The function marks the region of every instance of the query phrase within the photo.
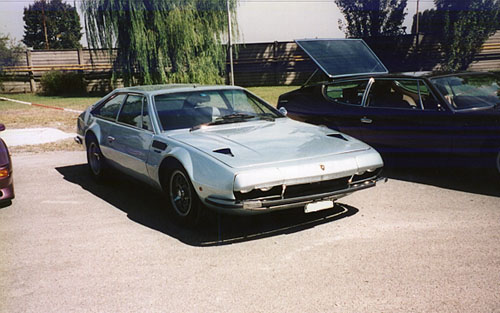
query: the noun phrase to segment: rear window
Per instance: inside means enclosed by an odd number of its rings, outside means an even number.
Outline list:
[[[92,111],[93,114],[99,117],[110,120],[115,120],[121,105],[123,102],[126,96],[125,94],[118,94],[109,99],[109,100]]]

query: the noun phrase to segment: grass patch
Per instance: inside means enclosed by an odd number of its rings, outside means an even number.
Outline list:
[[[52,151],[84,151],[83,145],[78,144],[71,138],[67,139],[64,139],[56,142],[40,144],[41,145],[31,145],[15,146],[9,147],[9,151],[11,154],[28,153],[40,153]]]
[[[275,107],[277,106],[278,99],[280,95],[285,93],[296,89],[300,87],[296,86],[265,86],[263,87],[252,87],[246,88],[249,90],[253,93],[257,95],[271,104]]]
[[[98,101],[101,97],[74,97],[52,96],[44,96],[32,94],[0,94],[0,97],[10,98],[11,99],[34,103],[54,106],[68,108],[78,110],[83,110],[90,105]],[[22,109],[27,107],[28,105],[16,103],[8,101],[0,101],[0,111],[7,109]]]

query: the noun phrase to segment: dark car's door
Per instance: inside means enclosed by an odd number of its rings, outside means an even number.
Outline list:
[[[328,101],[323,103],[323,113],[317,117],[321,121],[315,124],[324,124],[324,125],[350,135],[361,140],[362,134],[360,127],[360,116],[366,111],[362,106],[363,100],[369,80],[367,79],[358,79],[360,80],[344,81],[325,85],[323,91],[325,96]]]
[[[450,153],[453,143],[453,112],[440,103],[424,81],[420,79],[397,79],[382,78],[375,79],[369,90],[364,107],[364,113],[359,116],[360,128],[363,140],[377,147],[381,153],[404,152],[411,152]]]

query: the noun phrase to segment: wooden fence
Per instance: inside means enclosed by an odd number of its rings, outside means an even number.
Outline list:
[[[111,79],[111,73],[116,55],[115,51],[79,49],[81,50],[29,50],[19,56],[18,65],[11,67],[1,67],[4,74],[0,79],[2,83],[3,92],[11,93],[28,92],[37,92],[40,78],[46,72],[55,70],[66,71],[75,71],[83,73],[88,84],[89,91],[108,91],[115,87],[119,87],[120,83],[113,85]],[[299,85],[305,82],[317,68],[315,64],[295,42],[274,42],[239,45],[234,60],[235,84],[243,86],[282,85]],[[436,68],[442,60],[442,53],[432,37],[421,36],[417,39],[413,34],[395,37],[389,37],[365,38],[365,40],[391,72],[404,72],[411,71],[432,70]],[[469,70],[493,70],[500,71],[500,30],[483,45],[482,49],[470,66]],[[325,79],[319,73],[315,79]]]

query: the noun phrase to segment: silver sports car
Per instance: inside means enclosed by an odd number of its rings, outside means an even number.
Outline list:
[[[205,207],[231,212],[259,212],[303,206],[306,213],[333,207],[334,201],[353,192],[375,186],[383,165],[380,155],[368,145],[345,134],[323,127],[314,126],[286,118],[286,112],[277,110],[263,100],[243,88],[226,86],[172,85],[156,85],[117,89],[86,110],[78,118],[76,141],[85,144],[90,174],[99,181],[112,168],[122,171],[163,191],[168,198],[174,215],[183,223],[193,224],[199,220],[200,213]]]

